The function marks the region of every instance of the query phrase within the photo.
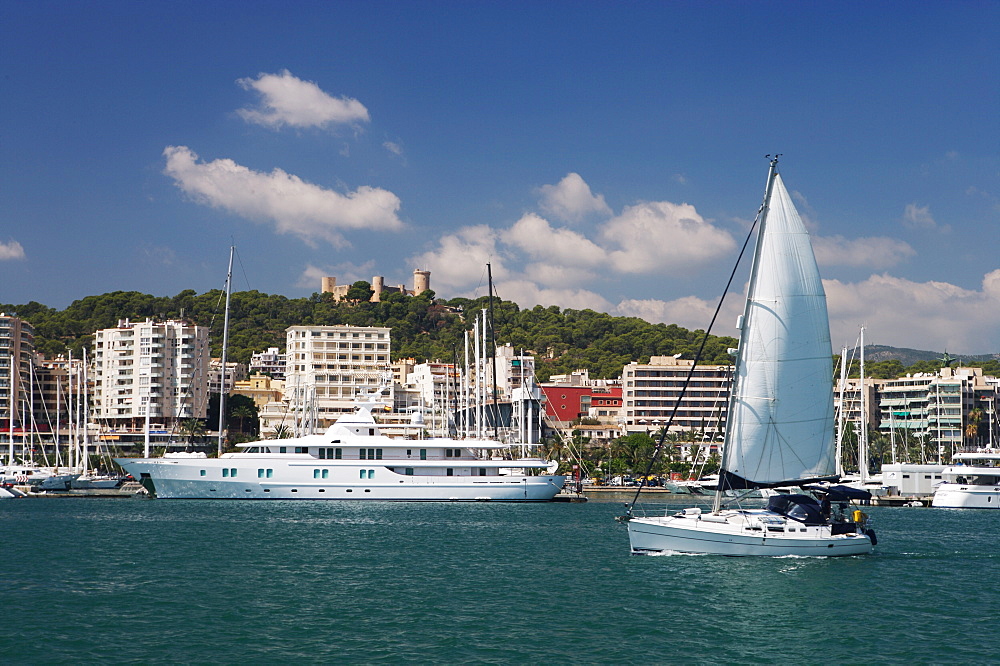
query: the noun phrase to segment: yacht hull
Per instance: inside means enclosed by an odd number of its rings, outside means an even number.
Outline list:
[[[966,508],[989,509],[1000,509],[1000,485],[991,486],[950,483],[942,483],[936,490],[930,506],[938,508]]]
[[[631,547],[633,554],[652,554],[669,552],[737,556],[799,556],[824,557],[862,555],[872,552],[872,541],[865,533],[832,534],[830,525],[806,526],[765,511],[731,511],[719,515],[703,514],[634,518],[627,522]]]
[[[551,500],[562,488],[565,477],[556,475],[476,476],[414,475],[400,474],[377,464],[327,465],[319,461],[284,465],[277,461],[248,459],[240,460],[199,459],[194,460],[154,459],[118,459],[119,463],[159,499],[360,500],[406,501],[476,501],[541,502]],[[222,478],[219,470],[224,468],[229,476]]]

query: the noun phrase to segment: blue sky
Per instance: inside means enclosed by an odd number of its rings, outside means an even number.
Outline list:
[[[431,287],[442,297],[482,295],[489,260],[500,296],[521,303],[593,309],[704,329],[763,193],[768,153],[783,153],[780,170],[811,230],[827,289],[834,348],[854,344],[862,323],[869,343],[968,353],[1000,352],[1000,2],[986,2],[63,2],[0,0],[0,303],[40,302],[59,309],[84,296],[126,289],[161,295],[223,287],[229,245],[235,242],[240,260],[233,287],[297,297],[315,293],[324,274],[347,282],[383,274],[388,284],[411,284],[414,268],[431,270]],[[734,297],[714,333],[731,334],[740,298]]]

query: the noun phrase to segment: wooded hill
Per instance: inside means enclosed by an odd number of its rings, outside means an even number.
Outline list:
[[[452,361],[464,358],[463,334],[488,303],[489,298],[438,300],[431,290],[413,298],[396,293],[384,294],[381,303],[367,303],[367,283],[357,283],[356,301],[335,302],[329,293],[296,299],[250,291],[231,294],[228,358],[247,363],[252,353],[272,347],[285,348],[285,328],[295,325],[333,325],[382,326],[391,328],[392,358]],[[704,332],[690,331],[675,325],[652,324],[638,318],[613,316],[590,310],[563,310],[556,306],[521,309],[516,303],[493,299],[496,344],[507,344],[536,356],[539,380],[585,367],[595,379],[620,377],[624,365],[635,360],[646,362],[653,355],[676,355],[693,359]],[[3,312],[14,313],[34,326],[36,349],[50,357],[72,351],[75,358],[92,345],[94,331],[116,326],[120,319],[183,318],[210,328],[211,355],[220,356],[225,296],[221,289],[199,294],[189,289],[171,297],[159,297],[137,292],[116,292],[79,299],[62,311],[33,302],[21,305],[0,305]],[[737,346],[734,338],[712,336],[706,345],[703,363],[727,363],[727,348]]]
[[[357,282],[347,296],[350,300],[335,302],[330,294],[314,294],[310,297],[295,299],[252,291],[231,294],[229,359],[247,363],[252,353],[272,347],[285,348],[285,328],[294,325],[327,325],[342,324],[391,327],[392,360],[411,357],[419,360],[463,361],[464,351],[463,333],[488,305],[488,298],[439,300],[431,290],[413,298],[396,293],[383,294],[382,303],[367,302],[371,292],[368,283]],[[647,362],[651,355],[678,355],[687,359],[694,358],[703,336],[703,330],[690,331],[672,324],[653,324],[635,317],[617,317],[590,310],[561,309],[556,306],[521,309],[516,303],[493,299],[496,342],[536,355],[538,380],[587,368],[592,378],[619,378],[624,365],[633,361]],[[159,297],[137,292],[116,292],[79,299],[62,311],[35,302],[19,305],[0,304],[0,311],[15,314],[35,326],[35,347],[50,358],[71,351],[78,359],[84,347],[91,348],[94,331],[116,326],[120,319],[183,318],[210,328],[211,355],[221,355],[225,293],[217,289],[200,294],[188,289],[172,297]],[[895,359],[865,363],[867,377],[894,378],[909,372],[933,372],[943,364],[940,360],[921,360],[908,367]],[[737,346],[736,338],[710,336],[701,362],[724,364],[731,361],[726,349]],[[982,366],[986,374],[1000,375],[1000,363],[996,359],[965,364]],[[857,362],[848,374],[858,376]]]

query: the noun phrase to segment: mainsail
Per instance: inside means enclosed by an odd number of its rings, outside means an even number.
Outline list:
[[[741,328],[735,385],[731,398],[720,488],[747,488],[783,485],[787,482],[834,475],[835,453],[832,378],[832,351],[825,294],[808,234],[776,169],[772,165]]]

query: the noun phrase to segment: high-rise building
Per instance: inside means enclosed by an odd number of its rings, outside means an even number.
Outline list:
[[[117,327],[99,330],[95,333],[92,414],[113,428],[138,431],[143,429],[148,410],[150,420],[163,426],[177,425],[179,421],[192,418],[205,418],[207,413],[207,373],[209,365],[208,328],[177,320],[133,322],[126,319],[119,322]]]
[[[696,365],[687,389],[682,397],[681,393],[694,361],[667,356],[653,356],[648,364],[631,363],[624,366],[622,378],[622,407],[623,429],[629,432],[654,431],[667,425],[673,415],[673,421],[669,423],[672,432],[688,432],[704,440],[721,441],[727,414],[731,367],[726,365]]]
[[[34,353],[34,329],[29,323],[12,314],[0,313],[0,419],[1,427],[6,431],[13,422],[15,429],[22,426],[28,409],[26,403],[30,399],[29,391],[31,364]]]
[[[390,373],[390,329],[385,327],[370,327],[343,325],[326,326],[293,326],[286,329],[286,355],[285,400],[296,414],[311,412],[316,416],[315,428],[326,428],[340,415],[354,411],[353,398],[361,391],[370,391],[386,385],[385,401],[388,406],[392,404],[392,377]]]

